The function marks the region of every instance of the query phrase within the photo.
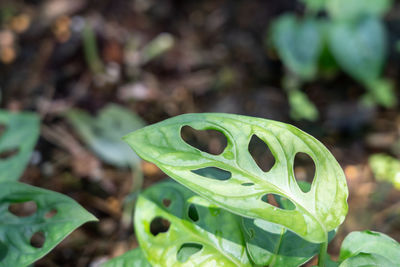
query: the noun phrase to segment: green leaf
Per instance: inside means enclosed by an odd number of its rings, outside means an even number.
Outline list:
[[[341,267],[391,267],[396,266],[397,262],[395,265],[390,261],[386,258],[380,255],[375,254],[371,254],[361,253],[353,257],[347,259],[338,266]]]
[[[306,94],[299,90],[289,90],[288,93],[288,98],[290,106],[290,115],[292,119],[296,120],[300,120],[305,119],[305,120],[314,121],[318,119],[319,115],[318,109],[316,107],[310,100]]]
[[[134,221],[136,234],[140,245],[146,257],[153,266],[251,266],[246,252],[245,243],[240,227],[240,217],[226,211],[197,196],[192,192],[177,183],[168,182],[155,185],[143,192],[138,198]]]
[[[343,242],[341,247],[339,259],[342,260],[353,257],[360,253],[366,253],[378,255],[384,257],[388,261],[392,262],[391,266],[395,266],[400,263],[400,244],[393,239],[386,235],[378,232],[368,231],[364,231],[360,232],[353,232],[346,236]]]
[[[151,267],[150,263],[149,263],[145,257],[141,248],[137,248],[127,252],[120,256],[112,259],[108,261],[101,266],[105,267]]]
[[[303,79],[306,80],[312,79],[315,75],[317,70],[318,61],[322,48],[322,35],[321,28],[318,21],[312,18],[308,18],[301,20],[292,15],[283,15],[275,21],[272,27],[272,39],[274,46],[285,65],[293,72]]]
[[[386,181],[391,183],[400,191],[400,162],[399,160],[388,155],[382,154],[375,154],[369,157],[369,164],[373,173],[377,180],[382,181]]]
[[[291,125],[264,119],[228,114],[206,113],[204,114],[186,114],[146,127],[128,135],[124,138],[141,157],[156,164],[167,174],[171,177],[205,198],[232,212],[246,217],[257,218],[279,224],[293,231],[310,242],[319,243],[326,241],[328,232],[338,227],[343,221],[348,209],[347,202],[348,191],[344,174],[340,166],[332,155],[319,141]],[[186,143],[181,137],[181,128],[186,125],[198,130],[214,129],[221,132],[226,136],[228,145],[220,155],[212,155],[199,150]],[[310,192],[304,193],[299,187],[294,176],[293,163],[297,152],[304,152],[312,158],[316,167],[316,173]],[[256,135],[266,143],[275,158],[275,164],[269,172],[262,171],[257,165],[248,150],[249,143],[253,135]],[[294,211],[277,208],[263,201],[263,197],[268,194],[274,194],[287,198],[295,207]],[[208,167],[215,167],[231,174],[230,179],[222,180],[207,178],[191,172]]]
[[[304,2],[307,8],[312,11],[318,11],[324,8],[325,4],[326,4],[327,0],[302,0],[300,1]]]
[[[85,222],[97,220],[96,218],[85,210],[73,200],[68,197],[58,193],[16,182],[6,182],[0,184],[0,267],[19,266],[26,266],[32,263],[46,254],[65,238],[70,233]],[[37,208],[35,213],[26,217],[20,217],[10,212],[9,209],[10,204],[27,202],[34,201]],[[45,240],[43,246],[39,248],[33,247],[30,243],[30,239],[36,233],[43,233]],[[57,213],[51,217],[52,212]]]
[[[0,110],[0,125],[4,125],[5,129],[3,133],[0,137],[0,154],[8,154],[8,158],[0,158],[0,182],[18,180],[27,165],[39,135],[39,117],[33,113],[27,112],[16,113]]]
[[[381,16],[388,11],[392,4],[392,0],[327,0],[326,7],[328,12],[333,19],[338,20],[347,20],[358,19],[364,16]]]
[[[397,102],[397,98],[395,94],[393,89],[394,86],[392,82],[388,80],[383,79],[379,79],[370,82],[366,85],[372,96],[372,99],[377,103],[385,107],[390,108],[395,106]]]
[[[131,131],[141,128],[145,125],[141,118],[129,110],[114,104],[109,104],[99,112],[98,118],[92,117],[87,113],[81,110],[75,109],[71,110],[67,114],[68,119],[78,132],[82,138],[89,146],[101,159],[110,164],[119,167],[129,167],[138,163],[139,159],[125,143],[121,139],[123,136]]]
[[[282,267],[291,266],[300,266],[314,257],[320,251],[320,244],[317,244],[308,242],[292,232],[287,230],[283,227],[269,222],[257,219],[253,220],[251,219],[243,218],[243,226],[249,255],[254,263],[259,265],[266,266]],[[334,235],[334,232],[331,233],[331,239]]]
[[[343,69],[345,71],[355,79],[362,83],[367,84],[372,81],[377,80],[381,73],[386,56],[386,33],[381,21],[376,18],[370,17],[358,20],[354,23],[348,22],[339,22],[333,23],[329,32],[329,45],[333,55],[338,63]]]

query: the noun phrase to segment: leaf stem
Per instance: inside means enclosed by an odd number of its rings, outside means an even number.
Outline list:
[[[327,237],[325,241],[325,242],[321,244],[321,246],[318,258],[318,267],[325,267],[325,264],[327,256],[328,239]]]

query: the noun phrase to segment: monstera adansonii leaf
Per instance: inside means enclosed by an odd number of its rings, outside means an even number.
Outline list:
[[[102,267],[151,267],[150,263],[147,260],[144,256],[143,252],[141,248],[136,248],[127,252],[122,255],[112,259],[103,264]]]
[[[290,125],[274,121],[244,116],[229,114],[185,114],[141,129],[128,135],[124,138],[143,159],[154,163],[162,169],[168,175],[201,196],[236,214],[246,217],[264,220],[284,226],[308,241],[315,243],[327,242],[328,232],[338,227],[343,221],[348,210],[347,202],[348,190],[344,174],[340,166],[332,155],[321,143],[311,136]],[[214,129],[224,134],[227,139],[227,146],[221,154],[217,155],[204,152],[186,143],[181,136],[181,130],[185,126],[189,126],[197,130]],[[308,192],[303,192],[296,181],[293,168],[294,158],[299,151],[308,154],[314,162],[316,169],[311,188]],[[254,134],[261,139],[270,149],[275,159],[275,164],[269,171],[265,172],[259,168],[248,150],[249,143]],[[284,198],[291,203],[288,209],[279,208],[266,202],[265,198],[269,195],[275,195]],[[204,173],[211,168],[219,170],[223,175],[217,179],[207,177]]]
[[[367,266],[398,266],[400,263],[400,244],[388,236],[382,233],[371,231],[364,231],[360,232],[356,231],[347,235],[342,244],[340,252],[339,260],[344,262],[339,266],[360,266],[363,262],[371,264]]]
[[[174,182],[164,182],[149,188],[140,195],[137,201],[134,221],[135,231],[141,248],[152,266],[244,266],[252,266],[247,255],[244,237],[240,229],[241,217],[226,211],[198,196],[181,185]]]
[[[58,193],[24,184],[15,182],[0,183],[0,267],[20,266],[23,267],[29,265],[46,254],[65,238],[69,234],[78,227],[84,223],[97,220],[94,216],[89,213],[73,200],[68,197]],[[30,202],[36,204],[36,211],[32,214],[21,217],[13,213],[9,210],[11,204]],[[43,243],[37,246],[33,246],[31,242],[34,235],[44,239]]]
[[[16,113],[2,110],[0,110],[0,123],[3,129],[0,135],[0,152],[2,155],[0,159],[0,182],[18,180],[25,168],[30,158],[38,137],[39,135],[39,117],[33,113],[23,112]]]

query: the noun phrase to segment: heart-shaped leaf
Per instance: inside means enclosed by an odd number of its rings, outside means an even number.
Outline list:
[[[125,135],[130,132],[141,128],[145,125],[141,118],[129,110],[120,106],[114,104],[110,104],[101,110],[97,118],[96,117],[92,117],[87,113],[81,110],[75,109],[68,112],[66,116],[82,138],[96,154],[108,163],[120,167],[129,167],[138,163],[139,159],[121,139]]]
[[[386,33],[384,27],[379,19],[372,17],[368,17],[355,21],[357,22],[345,22],[341,21],[332,23],[329,33],[329,45],[332,53],[340,66],[351,76],[362,83],[367,84],[378,79],[381,73],[384,61],[386,57]]]
[[[361,253],[365,253],[378,255],[382,257],[387,258],[385,259],[393,264],[390,266],[395,266],[400,263],[400,244],[393,239],[386,235],[378,232],[368,231],[363,231],[361,232],[353,232],[346,236],[343,242],[341,247],[339,260],[344,260],[355,256]]]
[[[347,20],[358,19],[364,16],[381,16],[390,8],[392,4],[392,0],[327,0],[326,3],[327,10],[331,16],[336,20]]]
[[[112,259],[103,264],[102,267],[151,267],[150,263],[148,262],[143,253],[141,249],[142,248],[137,248],[127,252],[120,256]]]
[[[17,180],[21,175],[25,168],[30,158],[38,137],[39,135],[39,119],[35,114],[27,112],[15,113],[0,110],[0,124],[4,129],[2,134],[0,137],[0,182]]]
[[[85,222],[97,220],[96,218],[85,210],[73,200],[68,197],[58,193],[16,182],[0,183],[0,267],[21,266],[27,266],[46,254],[66,237],[70,233]],[[24,217],[20,217],[9,210],[12,204],[30,202],[37,206],[34,213]],[[35,240],[35,236],[43,239],[38,244],[34,244]]]
[[[142,193],[139,197],[137,202],[134,221],[136,234],[140,245],[146,257],[153,266],[251,266],[246,252],[245,243],[240,227],[240,217],[226,211],[197,196],[192,192],[177,183],[168,182],[155,185]]]
[[[327,242],[327,233],[336,228],[342,223],[347,212],[347,201],[348,191],[344,173],[335,159],[323,145],[311,136],[290,125],[269,120],[230,114],[186,114],[146,127],[128,135],[124,138],[141,157],[156,164],[168,175],[210,201],[214,202],[232,212],[246,217],[257,218],[279,224],[291,230],[310,242],[318,243]],[[199,150],[185,142],[181,137],[181,128],[186,125],[198,130],[214,129],[223,133],[227,139],[227,145],[224,151],[218,155],[213,155]],[[315,176],[310,191],[306,193],[301,190],[296,181],[293,168],[294,158],[299,151],[308,154],[314,162],[316,167]],[[261,139],[269,148],[275,158],[275,165],[267,173],[260,169],[248,151],[249,142],[254,134]],[[274,194],[285,198],[291,202],[291,209],[281,209],[265,202],[265,197],[269,194]],[[200,172],[210,168],[218,168],[222,174],[214,179],[205,176]]]
[[[308,18],[301,20],[292,15],[283,15],[275,21],[272,27],[272,39],[273,43],[285,65],[293,72],[304,79],[311,79],[316,75],[318,61],[322,47],[322,34],[320,24],[318,21],[312,18]]]

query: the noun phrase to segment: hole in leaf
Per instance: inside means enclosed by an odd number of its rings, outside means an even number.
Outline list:
[[[32,247],[38,248],[42,248],[45,242],[45,236],[43,232],[39,231],[39,232],[34,233],[30,240],[30,243]]]
[[[198,212],[194,204],[191,204],[189,207],[188,211],[188,215],[190,219],[194,222],[196,222],[200,219],[199,218]]]
[[[166,198],[165,199],[164,198],[162,202],[164,206],[168,208],[171,204],[171,200]]]
[[[293,168],[295,177],[301,189],[304,193],[306,193],[310,191],[311,187],[307,186],[301,186],[299,182],[301,181],[309,183],[312,183],[315,175],[315,164],[313,160],[308,154],[301,152],[300,152],[295,155],[294,162],[294,166]]]
[[[6,125],[4,124],[0,124],[0,138],[2,134],[3,135],[6,130]]]
[[[195,254],[200,251],[203,247],[203,245],[196,243],[186,243],[182,245],[178,251],[177,256],[177,260],[181,262],[186,262],[189,258],[191,256]]]
[[[55,209],[53,209],[49,211],[45,214],[45,218],[49,219],[53,217],[57,214],[57,210]]]
[[[247,183],[243,183],[240,185],[245,186],[252,186],[255,184],[250,182],[249,182]]]
[[[8,248],[5,244],[0,241],[0,262],[4,259],[8,252]]]
[[[14,156],[18,153],[19,149],[18,148],[15,148],[11,149],[7,149],[0,152],[0,159],[6,159],[10,158]]]
[[[27,217],[32,215],[36,212],[37,208],[37,206],[35,202],[33,201],[26,201],[28,202],[17,203],[13,203],[9,205],[8,210],[13,214],[19,217]]]
[[[153,219],[150,224],[150,232],[155,236],[159,234],[159,233],[163,233],[168,231],[170,226],[170,221],[167,220],[161,217],[157,217]]]
[[[256,135],[252,135],[251,139],[248,146],[249,152],[252,156],[259,168],[265,172],[267,172],[272,168],[275,163],[275,159],[270,150],[267,144]]]
[[[181,136],[184,141],[188,144],[204,152],[209,153],[214,155],[218,155],[222,153],[227,145],[227,140],[224,134],[219,131],[215,130],[197,130],[189,126],[184,126],[181,130]]]
[[[281,209],[288,210],[294,210],[296,207],[290,200],[284,197],[280,196],[276,194],[266,194],[260,199],[263,201],[271,205]]]
[[[205,168],[204,168],[196,170],[192,170],[191,172],[204,177],[217,180],[221,180],[221,181],[230,179],[231,177],[231,172],[223,170],[219,168],[215,167],[207,167]]]

